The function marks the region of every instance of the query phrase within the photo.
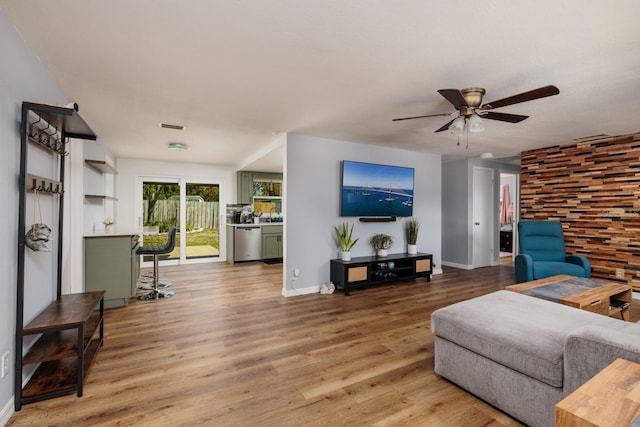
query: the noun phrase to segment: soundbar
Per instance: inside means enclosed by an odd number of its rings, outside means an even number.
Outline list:
[[[392,216],[390,217],[363,217],[359,218],[360,223],[361,222],[392,222],[396,221],[396,217]]]

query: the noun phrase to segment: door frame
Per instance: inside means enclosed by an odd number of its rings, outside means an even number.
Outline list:
[[[226,262],[226,242],[226,226],[222,220],[224,216],[220,213],[225,211],[226,207],[224,189],[224,182],[216,179],[197,177],[165,176],[161,175],[139,175],[136,177],[135,198],[135,211],[136,222],[141,231],[143,228],[143,214],[142,210],[143,202],[143,186],[144,182],[154,182],[175,183],[179,186],[180,192],[180,224],[178,224],[178,233],[180,233],[180,256],[176,259],[159,261],[164,265],[194,264],[216,262]],[[186,259],[186,185],[195,184],[207,184],[218,185],[219,189],[219,218],[221,218],[219,225],[219,257],[198,258]],[[150,267],[154,264],[150,261],[144,262],[141,256],[141,267]]]
[[[472,195],[471,218],[470,224],[471,232],[471,263],[472,269],[486,266],[490,266],[494,264],[495,250],[495,229],[496,215],[494,190],[495,184],[495,169],[478,166],[474,166],[472,170]],[[481,199],[491,206],[491,210],[487,218],[483,218],[482,221],[488,224],[489,229],[486,235],[489,237],[487,242],[489,253],[489,263],[486,265],[478,265],[476,253],[475,224],[477,222],[476,213],[476,201]],[[488,173],[491,179],[491,185],[487,188],[482,190],[487,194],[477,195],[475,190],[476,172]]]
[[[520,218],[520,182],[521,176],[520,172],[509,170],[500,170],[500,176],[505,175],[509,175],[514,176],[515,183],[514,196],[512,202],[514,206],[513,208],[512,247],[512,254],[511,258],[515,261],[515,258],[519,252],[519,244],[518,225]],[[498,240],[499,238],[499,233],[500,225],[498,222]],[[501,191],[501,181],[499,187],[499,191]]]

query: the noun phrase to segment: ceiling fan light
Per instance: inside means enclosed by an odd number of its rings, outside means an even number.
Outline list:
[[[452,123],[449,128],[449,129],[453,134],[457,135],[461,135],[464,133],[465,121],[463,117],[457,117]]]
[[[473,133],[483,132],[485,129],[484,125],[481,118],[475,114],[473,114],[469,119],[469,131]]]

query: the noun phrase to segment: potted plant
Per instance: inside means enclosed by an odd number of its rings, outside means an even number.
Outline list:
[[[407,242],[407,250],[408,254],[417,254],[417,241],[420,223],[416,218],[410,217],[405,223],[405,234]]]
[[[105,231],[110,231],[112,227],[115,222],[113,218],[112,217],[108,217],[103,220],[103,224],[105,225]]]
[[[351,257],[350,250],[355,245],[359,238],[353,239],[352,236],[353,228],[353,224],[349,229],[349,224],[343,222],[340,227],[334,226],[335,236],[336,234],[336,239],[342,251],[341,258],[344,261],[350,261]]]
[[[372,247],[376,253],[378,257],[388,257],[388,250],[393,244],[394,240],[393,236],[386,234],[382,233],[378,233],[371,236],[370,243]]]

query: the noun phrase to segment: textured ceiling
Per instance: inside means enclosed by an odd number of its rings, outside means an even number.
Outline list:
[[[496,157],[514,156],[521,150],[570,142],[574,138],[597,134],[622,134],[640,131],[637,115],[640,105],[640,3],[636,0],[593,1],[575,0],[501,1],[353,0],[0,0],[0,8],[57,80],[67,97],[80,105],[80,113],[106,145],[119,157],[172,160],[256,168],[255,155],[269,150],[284,131],[440,154],[447,160],[493,152]],[[469,136],[469,150],[448,132],[433,133],[451,118],[437,117],[392,123],[391,118],[455,111],[436,89],[478,86],[486,88],[485,102],[551,84],[558,86],[560,95],[502,108],[498,111],[531,116],[519,124],[485,120],[486,132]],[[165,149],[169,142],[188,143],[189,151],[179,154]],[[281,168],[281,156],[271,156],[262,169]],[[184,131],[160,129],[160,122],[187,126]]]

